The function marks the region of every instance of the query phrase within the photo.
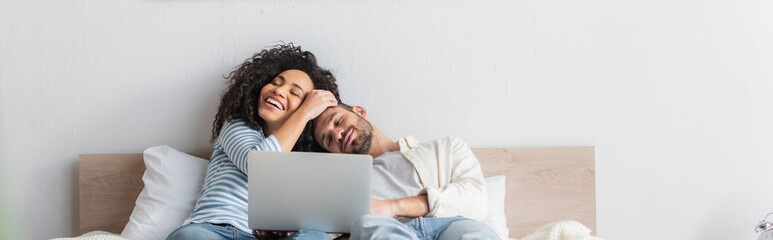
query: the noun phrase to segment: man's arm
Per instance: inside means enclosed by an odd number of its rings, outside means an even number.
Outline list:
[[[430,208],[430,212],[426,215],[429,217],[446,217],[461,216],[472,219],[479,220],[486,219],[488,215],[487,208],[487,195],[484,178],[478,161],[472,151],[465,142],[451,136],[446,140],[449,146],[437,150],[444,151],[447,158],[443,159],[438,159],[438,161],[445,161],[452,166],[451,172],[438,172],[444,175],[438,179],[445,179],[450,177],[450,183],[446,182],[440,182],[440,187],[429,187],[425,188]]]
[[[409,197],[405,198],[384,200],[371,200],[371,214],[377,214],[392,217],[398,216],[409,217],[420,217],[426,215],[429,211],[428,198],[425,194],[421,196]]]

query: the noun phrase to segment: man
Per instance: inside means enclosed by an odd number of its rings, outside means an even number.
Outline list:
[[[458,139],[450,137],[430,142],[420,142],[409,136],[396,141],[391,140],[368,120],[366,110],[359,106],[351,107],[343,103],[327,109],[314,121],[314,139],[328,152],[339,153],[370,154],[373,158],[372,193],[371,214],[363,216],[352,228],[352,239],[500,239],[490,226],[480,221],[487,219],[487,203],[484,179],[477,159],[465,143]]]

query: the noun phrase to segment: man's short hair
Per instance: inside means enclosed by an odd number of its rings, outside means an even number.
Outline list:
[[[314,132],[316,128],[316,119],[309,122],[307,126],[309,126],[303,131],[306,132],[312,136],[311,141],[312,142],[307,143],[307,147],[303,149],[298,150],[300,151],[307,152],[329,152],[326,150],[320,145],[317,142],[314,135]],[[336,107],[340,107],[354,113],[352,106],[349,105],[341,102],[340,101]]]
[[[338,107],[341,107],[349,111],[354,113],[352,106],[349,105],[341,102],[339,102],[338,105]]]

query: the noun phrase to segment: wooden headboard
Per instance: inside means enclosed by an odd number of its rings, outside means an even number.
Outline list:
[[[596,235],[595,164],[593,147],[547,147],[545,148],[483,148],[473,149],[481,164],[484,176],[506,175],[506,197],[505,208],[510,237],[522,238],[548,223],[568,219],[575,220],[590,228]],[[79,158],[79,228],[81,234],[92,231],[98,230],[120,233],[128,221],[134,206],[134,202],[144,186],[141,178],[145,170],[142,154],[82,154]],[[192,155],[208,159],[209,153]]]

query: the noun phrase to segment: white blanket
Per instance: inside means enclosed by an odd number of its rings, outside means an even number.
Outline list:
[[[82,235],[78,237],[70,238],[60,238],[50,239],[53,240],[129,240],[125,238],[124,238],[117,234],[101,231],[94,231]]]
[[[540,228],[535,232],[519,240],[578,240],[597,239],[590,236],[591,230],[579,222],[571,220],[567,220],[550,223]]]

